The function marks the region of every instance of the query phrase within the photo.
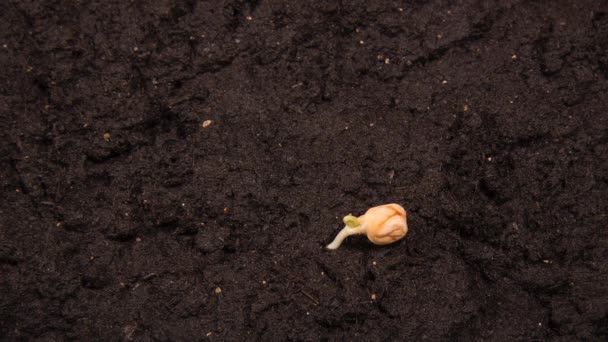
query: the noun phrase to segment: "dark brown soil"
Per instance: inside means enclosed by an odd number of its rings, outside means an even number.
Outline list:
[[[82,1],[0,1],[0,178],[3,196],[0,205],[0,340],[322,341],[457,340],[603,340],[608,338],[608,44],[608,4],[603,1],[383,1]],[[324,249],[342,227],[342,215],[363,213],[369,206],[397,202],[407,208],[410,234],[400,243],[379,248],[362,237],[349,238],[337,252]]]

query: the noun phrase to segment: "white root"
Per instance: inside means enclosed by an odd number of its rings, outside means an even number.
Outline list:
[[[360,234],[366,234],[367,230],[367,229],[364,225],[352,228],[348,226],[345,226],[337,235],[333,241],[333,242],[326,246],[327,249],[333,250],[337,249],[348,236]]]

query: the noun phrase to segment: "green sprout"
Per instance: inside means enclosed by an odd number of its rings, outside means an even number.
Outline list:
[[[343,222],[346,223],[344,224],[350,228],[354,228],[360,226],[361,224],[358,219],[358,218],[354,216],[351,213],[343,218]]]

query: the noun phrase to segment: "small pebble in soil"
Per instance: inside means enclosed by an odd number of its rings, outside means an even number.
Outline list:
[[[517,59],[519,57],[515,54],[514,54],[510,57],[513,59]]]
[[[128,340],[126,341],[132,340],[132,338],[135,332],[136,332],[137,326],[135,325],[128,325],[124,327],[123,332],[124,330],[125,340]]]
[[[377,295],[374,293],[371,294],[371,298],[374,302],[377,298]]]
[[[106,132],[106,133],[103,134],[103,139],[107,141],[109,141],[109,140],[111,136],[110,134]]]
[[[250,21],[254,19],[250,16],[246,16],[246,20]]]
[[[206,120],[202,123],[202,127],[205,128],[207,128],[212,125],[213,121],[211,120]]]

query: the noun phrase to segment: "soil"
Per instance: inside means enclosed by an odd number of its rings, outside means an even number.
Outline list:
[[[509,340],[605,340],[608,336],[608,33],[608,3],[601,1],[379,1],[117,1],[0,1],[0,218],[0,340],[270,341]],[[392,202],[402,204],[408,212],[409,233],[400,243],[375,247],[363,236],[350,238],[335,252],[324,248],[341,228],[344,214],[363,214],[369,207]]]

